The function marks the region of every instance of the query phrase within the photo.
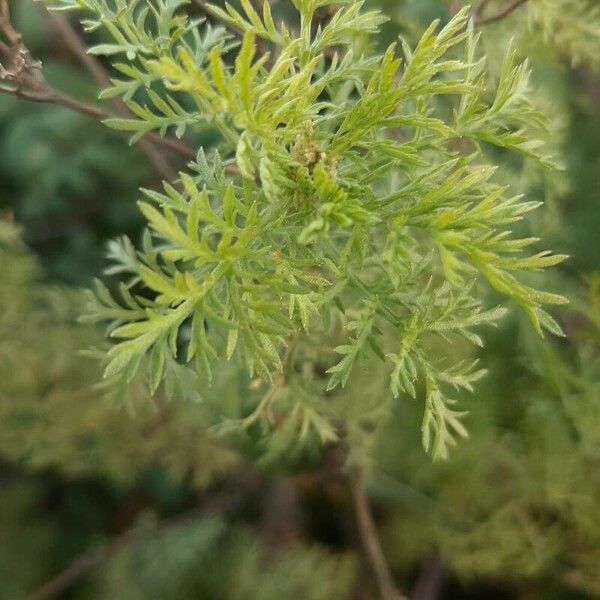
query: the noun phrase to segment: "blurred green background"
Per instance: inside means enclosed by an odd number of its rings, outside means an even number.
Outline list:
[[[137,188],[155,186],[159,180],[143,151],[128,146],[124,136],[67,109],[0,96],[0,475],[0,600],[50,597],[87,600],[186,599],[318,600],[375,598],[366,568],[359,557],[348,489],[329,473],[338,461],[335,452],[270,461],[258,470],[247,459],[260,452],[259,444],[235,452],[207,434],[208,408],[181,402],[138,409],[135,415],[109,405],[94,385],[100,378],[95,362],[80,352],[101,342],[102,332],[76,322],[82,306],[81,290],[103,272],[107,241],[125,233],[137,240],[143,223],[136,208]],[[552,288],[571,297],[571,305],[557,315],[568,337],[541,342],[515,312],[490,334],[480,358],[491,373],[467,399],[471,439],[459,445],[448,463],[432,464],[419,445],[419,405],[404,399],[379,435],[369,486],[390,566],[404,590],[414,589],[413,599],[571,599],[600,597],[600,212],[597,199],[600,182],[600,20],[592,20],[594,3],[557,0],[573,19],[547,23],[537,13],[545,2],[530,0],[532,4],[482,32],[491,72],[497,69],[513,34],[521,55],[531,59],[534,85],[531,92],[552,118],[552,144],[565,169],[552,174],[504,161],[501,175],[519,191],[546,203],[527,226],[556,252],[570,254],[570,260],[550,275]],[[34,57],[42,59],[48,80],[62,91],[94,103],[98,88],[40,7],[29,0],[13,1],[14,19]],[[378,39],[382,47],[400,33],[413,41],[433,18],[448,19],[450,4],[441,0],[370,0],[391,18]],[[224,399],[234,395],[236,378],[224,372],[217,383]],[[386,383],[376,372],[361,376],[375,397]],[[279,0],[276,9],[284,17],[291,2]],[[172,166],[182,168],[185,162],[172,154]],[[62,571],[67,583],[52,579]]]

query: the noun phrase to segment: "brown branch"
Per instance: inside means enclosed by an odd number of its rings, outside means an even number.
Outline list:
[[[475,23],[480,19],[482,14],[491,1],[492,0],[482,0],[473,8],[472,13],[472,18]],[[461,0],[456,0],[459,2]]]
[[[140,530],[134,526],[128,529],[103,546],[93,548],[74,558],[66,568],[27,597],[26,600],[49,600],[66,591],[121,549],[131,543],[155,538],[177,528],[184,527],[197,520],[212,515],[223,515],[240,509],[249,496],[255,495],[263,483],[262,476],[244,464],[228,478],[222,489],[204,499],[201,506],[186,513],[160,521],[151,529]]]
[[[21,43],[21,35],[17,31],[13,29],[11,22],[10,9],[8,0],[0,0],[0,22],[2,30],[11,46],[16,47]]]
[[[155,132],[148,132],[144,137],[162,145],[176,152],[184,157],[195,159],[196,154],[192,148],[183,142],[175,138],[166,136],[164,138]]]
[[[483,26],[500,21],[509,15],[514,11],[527,2],[527,0],[515,0],[496,13],[484,18],[482,14],[489,0],[483,0],[474,12],[474,22],[476,26]]]
[[[5,93],[32,102],[53,104],[65,107],[96,120],[105,120],[113,116],[97,106],[79,101],[55,89],[44,79],[41,62],[34,60],[22,42],[22,37],[12,26],[7,0],[0,0],[0,34],[3,34],[8,44],[0,39],[0,93]],[[169,149],[189,159],[193,159],[197,156],[193,149],[183,142],[168,136],[163,137],[152,131],[145,134],[141,141],[149,141]],[[109,76],[99,70],[104,68],[99,64],[92,64],[93,57],[88,57],[85,62],[92,74],[102,86]],[[240,168],[233,163],[225,166],[226,172],[235,175],[240,175]],[[70,35],[69,40],[75,47],[75,41]],[[169,171],[169,180],[174,172]],[[160,168],[164,169],[162,158]],[[81,42],[77,40],[78,49]]]
[[[40,80],[39,74],[41,71],[41,63],[34,60],[28,50],[22,42],[22,37],[20,33],[13,28],[8,0],[0,0],[0,34],[4,35],[5,41],[0,38],[0,80],[5,80],[14,84],[18,87],[18,78],[29,74],[34,75],[34,79]]]
[[[35,94],[25,90],[17,90],[15,96],[31,101],[41,103],[49,103],[64,107],[96,120],[104,120],[112,116],[95,105],[82,102],[63,93],[49,86],[41,89],[39,93]]]
[[[98,568],[114,554],[129,544],[146,540],[154,539],[174,529],[182,528],[199,519],[215,515],[224,515],[232,511],[239,510],[248,497],[256,493],[263,483],[261,475],[252,471],[245,463],[229,477],[222,489],[204,499],[201,506],[183,514],[158,521],[154,527],[143,529],[133,526],[103,545],[91,549],[73,558],[67,567],[28,596],[24,600],[49,600],[63,594],[83,578]]]
[[[44,12],[54,28],[61,37],[61,41],[63,41],[87,70],[99,86],[103,88],[111,87],[112,84],[109,76],[102,64],[95,56],[88,54],[86,46],[71,24],[66,18],[44,8]]]
[[[100,564],[110,555],[111,551],[106,547],[102,547],[93,549],[73,559],[67,568],[62,571],[56,576],[44,584],[37,590],[28,596],[25,600],[48,600],[53,598],[72,587],[75,583]]]
[[[365,488],[362,473],[355,473],[350,477],[350,482],[357,524],[364,552],[369,562],[379,590],[381,600],[409,600],[397,588],[394,582],[388,566],[379,540],[375,523]]]
[[[155,538],[170,530],[183,527],[205,515],[204,511],[196,509],[184,514],[158,523],[154,529],[141,531],[134,526],[116,537],[111,542],[99,547],[93,548],[73,558],[67,567],[27,597],[26,600],[49,600],[63,593],[121,549],[133,542]]]
[[[55,14],[49,11],[45,11],[56,31],[60,34],[61,38],[87,70],[98,85],[103,88],[109,88],[112,84],[108,74],[99,60],[88,53],[85,44],[66,18]],[[142,138],[139,143],[140,148],[148,158],[154,169],[164,180],[173,180],[176,174],[167,157],[156,148],[152,141]],[[128,117],[132,114],[122,100],[114,98],[111,102],[117,114]]]
[[[297,542],[302,537],[302,515],[295,478],[290,476],[286,477],[281,476],[270,482],[265,491],[265,496],[262,523],[262,530],[265,541],[271,552],[276,552]]]
[[[12,95],[18,98],[34,102],[60,105],[97,120],[103,120],[112,116],[96,106],[79,101],[57,90],[46,81],[43,75],[41,63],[33,59],[28,49],[23,43],[21,34],[15,30],[12,24],[8,0],[0,0],[0,33],[3,37],[0,41],[0,92]],[[168,137],[161,137],[155,132],[149,132],[145,137],[155,143],[160,144],[188,158],[195,158],[195,153],[191,148],[178,140]],[[92,75],[104,84],[109,76],[99,73],[100,65],[94,65]],[[74,36],[64,36],[67,43],[75,45]],[[92,68],[92,57],[88,57],[86,65]]]
[[[113,116],[94,105],[82,102],[64,94],[53,88],[49,84],[45,84],[37,89],[25,89],[17,87],[7,87],[0,85],[0,92],[6,93],[25,100],[40,103],[49,103],[65,107],[96,120],[103,120],[111,118]],[[187,158],[195,158],[195,154],[191,147],[184,143],[174,138],[161,136],[155,132],[148,132],[144,137],[162,145],[170,149]]]
[[[411,592],[411,600],[438,600],[443,590],[444,581],[446,577],[446,570],[438,553],[434,551],[423,563],[417,580],[414,587]]]

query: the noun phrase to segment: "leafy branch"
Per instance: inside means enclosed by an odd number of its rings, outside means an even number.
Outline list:
[[[150,227],[139,250],[126,240],[111,247],[112,273],[129,277],[114,296],[100,283],[88,318],[108,322],[113,344],[106,354],[106,378],[120,385],[145,372],[152,393],[161,385],[196,399],[219,361],[233,360],[277,390],[265,395],[250,419],[267,417],[275,401],[290,417],[281,428],[293,436],[316,430],[322,443],[335,438],[336,415],[318,397],[341,393],[358,363],[367,364],[373,358],[389,364],[391,395],[417,396],[424,385],[423,446],[442,459],[457,436],[464,436],[463,412],[455,408],[450,388],[469,389],[484,372],[468,361],[445,365],[426,351],[430,338],[483,344],[475,329],[499,319],[504,308],[486,309],[478,299],[477,282],[483,280],[524,308],[536,330],[560,334],[560,327],[544,306],[565,302],[561,296],[535,289],[526,275],[560,263],[565,257],[547,252],[527,253],[535,238],[511,238],[510,226],[536,207],[494,181],[495,167],[486,163],[487,147],[494,146],[551,169],[539,139],[545,135],[545,119],[529,102],[527,64],[517,65],[514,51],[508,52],[495,90],[489,89],[468,9],[462,9],[444,28],[433,22],[414,48],[392,44],[382,56],[357,54],[352,39],[371,36],[385,19],[375,11],[362,12],[363,2],[342,2],[323,27],[313,27],[316,9],[331,4],[325,0],[295,0],[300,19],[299,32],[275,25],[267,1],[259,12],[249,0],[237,8],[205,7],[243,36],[239,45],[226,30],[191,18],[182,11],[185,0],[125,3],[121,0],[58,0],[53,8],[86,12],[86,29],[105,28],[112,40],[90,50],[110,58],[119,73],[103,96],[121,98],[136,117],[111,119],[107,125],[132,132],[134,141],[149,131],[212,131],[220,136],[219,152],[208,156],[201,150],[189,169],[161,191],[145,190],[141,209]],[[311,334],[320,350],[300,376],[275,386],[289,340]],[[272,59],[259,51],[259,38],[279,48]],[[456,143],[471,143],[470,156],[456,153]],[[324,363],[328,381],[319,379],[315,362]]]

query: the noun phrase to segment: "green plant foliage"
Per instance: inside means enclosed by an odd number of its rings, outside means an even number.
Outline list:
[[[0,599],[25,598],[64,570],[83,569],[57,596],[77,599],[341,599],[379,597],[359,537],[344,467],[363,469],[386,560],[401,591],[414,590],[415,578],[434,575],[439,555],[444,599],[568,600],[600,596],[599,440],[600,246],[597,242],[600,116],[597,99],[598,15],[592,0],[528,0],[500,20],[471,26],[450,0],[287,1],[215,3],[173,0],[52,0],[67,18],[82,16],[93,51],[114,81],[102,94],[107,114],[116,114],[112,101],[124,98],[134,116],[108,120],[113,132],[64,108],[0,97],[0,474],[3,492],[0,537]],[[11,17],[48,81],[75,98],[94,103],[95,87],[42,8],[26,0],[11,1]],[[126,141],[149,131],[179,136],[199,153],[189,165],[156,144],[181,175],[158,184]],[[63,281],[86,285],[98,272],[105,239],[126,234],[108,244],[107,278],[86,296]],[[503,11],[510,0],[492,0],[470,7],[484,19]],[[539,238],[571,259],[554,269],[558,257],[536,251]],[[568,307],[552,305],[560,298],[541,290],[557,290],[571,301]],[[142,184],[141,213],[132,200]],[[539,337],[539,329],[565,335]],[[105,337],[94,322],[109,326]]]
[[[51,573],[46,559],[53,549],[52,542],[58,531],[55,521],[40,513],[38,502],[38,489],[34,486],[12,481],[6,477],[3,483],[3,509],[0,522],[3,538],[12,540],[11,544],[4,544],[0,550],[0,580],[1,584],[0,596],[3,600],[18,597],[25,597],[40,576],[50,576]]]
[[[379,483],[398,503],[397,523],[402,532],[398,539],[411,539],[409,546],[398,546],[398,554],[426,552],[432,538],[454,571],[467,579],[498,576],[510,571],[516,580],[530,581],[547,578],[553,583],[577,588],[593,596],[600,590],[596,567],[599,531],[595,515],[600,487],[597,467],[600,431],[598,421],[600,376],[597,352],[598,331],[587,319],[572,333],[576,342],[575,353],[539,343],[521,323],[496,340],[502,350],[494,359],[509,364],[510,375],[491,363],[490,368],[496,375],[480,389],[481,402],[472,415],[476,422],[488,424],[474,436],[473,442],[458,449],[450,462],[440,468],[433,468],[406,447],[409,459],[400,467],[396,459],[399,448],[395,444],[391,455],[385,447],[392,440],[385,435],[380,438],[388,440],[382,449],[381,469],[394,475],[395,483],[382,476]],[[508,394],[512,400],[511,407],[505,406]],[[410,481],[404,489],[398,481]]]
[[[541,0],[533,0],[528,7],[529,30],[542,36],[546,46],[568,57],[574,66],[584,63],[591,64],[594,68],[598,68],[598,59],[597,48],[600,41],[600,8],[596,2],[590,1],[561,0],[557,1]]]
[[[104,583],[105,588],[99,597],[112,598],[119,595],[131,600],[149,598],[172,598],[191,597],[202,578],[198,576],[210,562],[211,556],[217,549],[217,545],[223,533],[223,523],[216,518],[196,519],[178,526],[174,526],[164,531],[155,531],[156,527],[149,515],[137,522],[134,532],[140,539],[123,547],[110,561]],[[173,581],[179,582],[177,586],[173,587]]]
[[[315,600],[342,600],[350,597],[354,575],[353,570],[355,563],[351,556],[344,554],[337,555],[317,546],[309,547],[298,545],[284,549],[275,559],[269,557],[268,547],[247,535],[237,544],[236,568],[235,572],[240,579],[230,586],[226,597],[236,600],[251,597],[260,600],[276,600],[282,597]],[[269,564],[268,576],[265,577],[264,564]]]
[[[201,593],[202,597],[234,600],[248,598],[259,600],[276,600],[283,597],[293,600],[342,600],[350,597],[353,561],[349,555],[335,555],[318,546],[310,547],[298,544],[280,549],[275,556],[256,534],[244,528],[226,528],[223,522],[215,517],[199,518],[161,530],[153,526],[151,520],[147,517],[137,524],[136,533],[140,539],[126,546],[113,556],[107,569],[100,598],[113,598],[116,594],[131,600],[140,599],[196,597]]]
[[[597,48],[600,41],[600,9],[596,0],[527,0],[505,18],[490,21],[488,27],[497,28],[506,36],[507,32],[516,37],[519,46],[530,56],[570,62],[572,66],[588,65],[596,70],[599,66]],[[507,3],[497,0],[493,0],[486,3],[480,18],[484,20],[502,13],[507,7]]]
[[[80,350],[101,341],[95,330],[76,324],[77,314],[83,309],[80,291],[43,283],[37,259],[22,245],[17,227],[5,221],[0,221],[0,329],[2,340],[0,348],[0,415],[4,426],[0,431],[0,454],[3,459],[20,463],[37,470],[56,468],[73,477],[95,474],[104,474],[123,484],[133,482],[147,469],[161,466],[174,481],[189,477],[199,486],[205,485],[214,475],[230,467],[235,459],[234,453],[215,444],[206,434],[207,415],[188,404],[161,408],[161,412],[143,407],[145,395],[139,385],[130,386],[131,399],[138,398],[136,404],[142,408],[135,417],[121,414],[107,402],[102,392],[93,386],[98,374],[95,362],[80,356]]]
[[[109,94],[122,95],[139,119],[108,121],[109,126],[135,131],[134,140],[150,129],[183,133],[188,126],[216,128],[222,136],[222,159],[200,152],[195,163],[162,193],[147,191],[140,207],[151,228],[138,252],[126,240],[112,246],[113,271],[132,275],[115,297],[100,283],[90,318],[111,323],[110,336],[118,341],[109,351],[105,377],[115,382],[132,379],[141,367],[148,371],[151,392],[163,382],[193,396],[196,378],[210,380],[214,362],[234,359],[272,386],[286,346],[310,327],[321,332],[326,347],[333,313],[339,313],[349,338],[333,349],[342,358],[330,369],[329,390],[345,384],[356,361],[372,352],[392,365],[390,390],[416,395],[415,381],[425,381],[423,443],[436,458],[445,457],[455,434],[467,435],[447,388],[468,388],[483,374],[473,365],[458,363],[442,367],[422,346],[424,335],[437,335],[449,341],[460,335],[480,345],[473,327],[494,322],[504,311],[480,306],[476,281],[481,278],[523,307],[540,336],[543,329],[561,335],[560,328],[544,307],[565,302],[561,296],[536,289],[527,283],[527,273],[558,264],[565,256],[524,251],[537,239],[511,237],[509,226],[535,207],[495,181],[494,167],[483,162],[481,144],[511,151],[548,166],[536,136],[544,131],[544,119],[527,101],[528,66],[515,64],[514,52],[508,51],[495,91],[486,90],[483,59],[477,57],[477,37],[463,9],[443,29],[432,23],[414,48],[403,42],[401,59],[393,43],[383,55],[358,53],[354,39],[374,33],[385,20],[378,12],[361,12],[362,2],[344,2],[325,26],[315,29],[311,25],[315,11],[330,2],[297,1],[301,29],[296,33],[274,24],[267,2],[261,15],[246,1],[241,10],[212,8],[214,13],[245,33],[232,67],[224,61],[230,37],[209,27],[200,35],[197,23],[178,10],[185,2],[117,3],[62,0],[54,8],[82,9],[92,15],[84,24],[90,31],[105,26],[115,42],[91,48],[94,54],[124,55],[131,61]],[[257,55],[256,37],[273,45],[273,57]],[[151,104],[141,107],[132,99],[137,89],[145,89]],[[234,156],[241,175],[230,174]]]

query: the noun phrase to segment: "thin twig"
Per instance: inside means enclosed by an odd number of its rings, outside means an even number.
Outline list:
[[[69,21],[64,17],[49,10],[44,9],[45,14],[61,38],[91,75],[97,84],[103,88],[108,88],[112,85],[110,77],[101,62],[94,56],[87,52],[87,48],[79,35]]]
[[[423,563],[417,580],[414,587],[411,592],[411,600],[438,600],[442,594],[444,582],[446,575],[446,570],[438,553],[434,551]]]
[[[125,531],[110,542],[102,546],[94,548],[75,557],[66,568],[27,597],[26,600],[49,600],[63,593],[121,549],[133,542],[157,537],[173,529],[183,527],[205,515],[204,511],[197,509],[185,514],[162,521],[149,531],[141,531],[134,527]]]
[[[4,39],[0,41],[0,92],[12,95],[21,99],[41,103],[49,103],[63,106],[97,120],[103,120],[111,116],[99,107],[79,101],[57,90],[46,81],[43,75],[41,63],[33,59],[28,49],[23,43],[21,34],[15,30],[12,24],[8,0],[0,0],[0,32]],[[162,145],[188,158],[194,158],[195,154],[193,150],[181,141],[168,137],[161,137],[155,132],[148,132],[146,139]],[[96,68],[94,74],[100,76]]]
[[[52,579],[48,581],[37,590],[26,598],[26,600],[49,600],[69,589],[79,580],[99,565],[110,555],[111,551],[108,547],[102,547],[93,549],[79,556],[72,560],[69,566]]]
[[[43,76],[41,63],[34,60],[22,42],[21,34],[12,27],[8,5],[8,0],[0,0],[0,32],[11,45],[8,45],[0,39],[0,93],[5,93],[26,100],[39,103],[49,103],[65,107],[97,120],[109,119],[112,115],[95,105],[82,102],[71,97],[57,90],[46,81]],[[163,137],[151,130],[142,138],[170,149],[189,159],[193,159],[197,156],[193,149],[183,142],[168,136]],[[236,163],[226,164],[225,171],[231,174],[240,175],[240,170]],[[94,74],[100,78],[99,70],[94,66]]]
[[[21,35],[17,31],[12,28],[11,22],[10,9],[8,0],[1,0],[0,5],[0,19],[3,30],[11,46],[18,46],[21,42]]]
[[[265,491],[264,507],[261,530],[270,552],[279,552],[282,548],[291,546],[299,541],[302,535],[302,514],[295,477],[290,476],[281,476],[270,482]]]
[[[525,4],[528,0],[515,0],[499,11],[498,12],[487,17],[482,17],[483,10],[487,2],[484,0],[474,14],[474,22],[476,26],[483,26],[500,21],[509,15],[521,6]]]
[[[47,85],[38,91],[15,88],[10,88],[0,85],[0,92],[6,93],[25,100],[40,103],[49,103],[65,107],[96,120],[106,120],[113,116],[94,105],[82,102],[71,97]],[[169,137],[162,137],[155,132],[148,132],[145,137],[170,149],[178,153],[187,158],[195,158],[196,154],[188,145],[176,139]]]
[[[381,547],[370,505],[366,492],[362,473],[358,472],[351,475],[350,482],[356,518],[364,552],[371,566],[379,591],[381,600],[409,600],[397,588],[394,582]]]
[[[227,479],[223,487],[204,499],[201,506],[177,516],[158,521],[155,526],[143,529],[133,526],[103,545],[91,549],[73,558],[67,567],[28,596],[24,600],[49,600],[63,594],[129,544],[158,538],[166,533],[186,526],[200,519],[215,515],[224,515],[234,511],[238,511],[249,496],[255,494],[263,483],[260,474],[252,471],[245,463]]]
[[[482,14],[491,1],[492,0],[482,0],[472,9],[472,17],[474,22],[478,22]]]
[[[52,24],[63,40],[101,88],[109,88],[111,84],[110,77],[100,61],[93,56],[87,53],[87,49],[83,41],[67,19],[49,11],[45,11]],[[139,143],[140,148],[148,158],[156,172],[165,180],[173,180],[176,174],[167,157],[156,148],[152,141],[142,138]],[[121,100],[116,98],[111,101],[116,113],[125,117],[131,116],[131,112]]]

